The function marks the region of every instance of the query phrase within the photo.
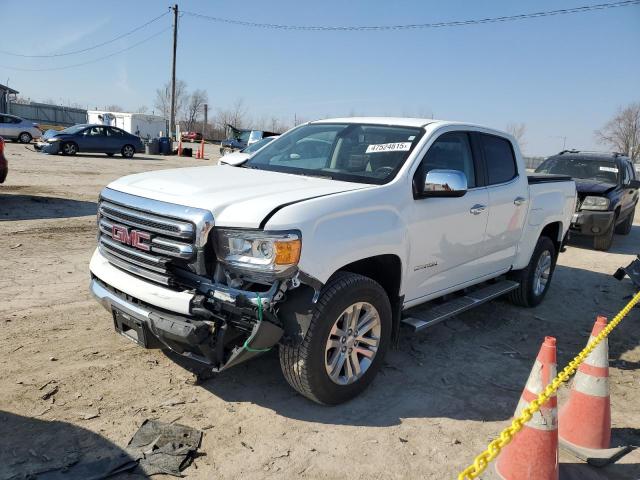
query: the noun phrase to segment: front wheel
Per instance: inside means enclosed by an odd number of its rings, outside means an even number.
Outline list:
[[[129,145],[125,145],[122,149],[121,153],[123,157],[127,158],[131,158],[135,155],[135,150],[133,146]]]
[[[509,275],[512,280],[516,281],[520,284],[518,288],[509,293],[509,300],[514,304],[525,307],[534,307],[541,303],[548,290],[555,267],[556,261],[556,251],[554,243],[547,237],[543,236],[539,238],[529,263],[526,268],[513,272]]]
[[[613,242],[616,220],[617,222],[617,214],[609,228],[604,234],[595,236],[593,238],[593,243],[594,249],[602,251],[608,251],[611,247]]]
[[[615,233],[623,235],[627,235],[631,232],[635,215],[635,207],[627,217],[624,222],[615,227]]]
[[[76,154],[78,150],[78,148],[76,144],[72,142],[67,142],[62,145],[61,151],[62,150],[63,155],[72,156]]]
[[[32,140],[32,136],[28,132],[24,132],[20,134],[18,140],[19,138],[20,143],[30,143]]]
[[[392,324],[391,306],[387,294],[377,282],[361,275],[341,272],[326,284],[318,301],[314,306],[311,322],[304,340],[298,345],[280,345],[280,364],[285,377],[291,386],[307,398],[322,404],[339,404],[354,398],[369,385],[382,365],[382,361],[390,343]]]

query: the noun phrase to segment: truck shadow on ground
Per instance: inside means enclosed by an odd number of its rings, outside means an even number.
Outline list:
[[[633,289],[628,279],[621,283],[608,275],[576,268],[557,266],[554,282],[544,302],[535,309],[526,309],[513,306],[505,300],[498,300],[441,323],[418,335],[403,330],[398,349],[390,351],[381,370],[372,385],[361,395],[348,403],[334,407],[320,406],[297,394],[286,382],[281,374],[277,351],[273,351],[253,361],[238,366],[203,382],[202,387],[225,401],[254,403],[273,410],[283,416],[306,421],[344,425],[388,426],[400,424],[404,418],[432,418],[443,417],[462,420],[493,421],[506,421],[512,416],[544,337],[550,335],[558,338],[558,364],[560,368],[567,364],[587,343],[596,315],[603,314],[612,318],[626,303]],[[635,348],[640,340],[640,309],[636,309],[616,328],[610,341],[610,357],[615,367],[622,354]],[[193,368],[193,364],[171,355],[179,364]],[[567,298],[577,299],[568,303]]]
[[[0,221],[30,220],[37,219],[72,218],[92,215],[96,215],[97,209],[97,202],[84,201],[55,197],[33,195],[15,194],[4,194],[0,193]]]
[[[53,480],[57,479],[80,480],[91,478],[106,478],[107,474],[122,465],[133,461],[125,451],[104,437],[93,432],[62,421],[47,421],[22,416],[0,410],[0,453],[0,479],[17,479],[28,478],[36,480],[42,478]],[[151,478],[142,472],[134,478]]]
[[[635,255],[640,254],[640,225],[633,225],[631,232],[627,235],[614,234],[613,242],[611,247],[606,253]],[[593,245],[593,237],[578,235],[572,235],[568,246],[571,247],[594,250]]]

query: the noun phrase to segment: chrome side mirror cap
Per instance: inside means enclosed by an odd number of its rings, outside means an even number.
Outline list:
[[[433,169],[425,175],[422,197],[460,197],[466,194],[468,186],[467,178],[464,172],[458,170],[440,169]]]

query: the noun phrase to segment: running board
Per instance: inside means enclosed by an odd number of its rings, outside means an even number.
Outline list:
[[[459,296],[443,303],[433,305],[430,301],[425,305],[414,307],[404,312],[402,322],[412,327],[416,333],[417,332],[427,328],[456,315],[480,305],[509,292],[519,287],[519,283],[507,280],[503,280],[498,282],[467,293],[463,296]]]

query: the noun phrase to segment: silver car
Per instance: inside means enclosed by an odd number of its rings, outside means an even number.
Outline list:
[[[37,124],[13,115],[0,114],[0,135],[6,139],[18,140],[22,143],[30,143],[35,138],[41,137],[42,133]]]

